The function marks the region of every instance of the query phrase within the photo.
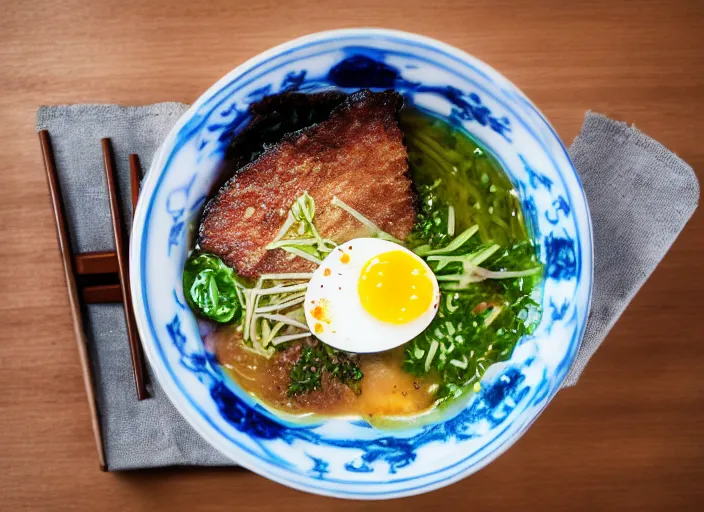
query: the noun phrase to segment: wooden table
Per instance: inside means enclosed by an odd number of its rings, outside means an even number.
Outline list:
[[[420,497],[368,505],[325,499],[291,490],[243,470],[209,469],[173,469],[105,475],[98,470],[45,177],[34,127],[35,108],[41,104],[96,102],[143,104],[167,100],[190,102],[233,67],[268,47],[310,32],[340,27],[383,26],[427,34],[468,51],[502,71],[536,102],[568,143],[576,136],[587,108],[633,123],[677,153],[704,177],[704,2],[688,1],[595,2],[529,1],[520,5],[500,0],[406,0],[262,1],[192,0],[180,1],[0,0],[0,26],[0,332],[0,510],[192,510],[196,503],[206,503],[197,510],[358,510],[509,510],[704,510],[704,216],[698,212],[608,338],[576,388],[561,392],[531,430],[508,452],[484,470],[457,485]]]

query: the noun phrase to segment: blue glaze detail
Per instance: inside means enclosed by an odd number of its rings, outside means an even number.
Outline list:
[[[281,91],[294,91],[299,89],[304,82],[307,74],[307,70],[302,70],[298,73],[294,72],[287,73],[282,82],[280,88]]]
[[[538,217],[538,210],[534,198],[527,192],[525,183],[519,182],[517,185],[517,189],[523,199],[521,200],[521,204],[526,222],[528,226],[529,232],[533,234],[534,238],[538,239],[541,235],[540,224]]]
[[[233,105],[232,111],[229,117],[232,117],[233,112],[235,114],[231,121],[227,122],[226,126],[221,132],[218,138],[218,142],[223,145],[228,144],[237,133],[249,123],[251,117],[247,109],[237,110]],[[257,100],[262,98],[257,96]]]
[[[544,385],[538,387],[531,403],[535,405],[542,402],[548,397],[551,392],[550,385]],[[545,369],[543,369],[542,376],[542,381],[547,382],[549,381],[549,377]]]
[[[577,257],[574,245],[574,240],[569,237],[559,237],[551,233],[546,239],[544,243],[546,251],[547,266],[546,267],[546,275],[552,279],[565,280],[574,278],[577,274]]]
[[[256,409],[249,406],[240,399],[222,382],[214,382],[211,388],[211,395],[224,417],[236,428],[240,431],[249,435],[262,439],[273,439],[282,437],[286,430],[282,425],[257,411]]]
[[[329,463],[317,457],[315,457],[309,454],[305,454],[313,461],[314,465],[310,472],[315,475],[319,479],[323,479],[325,474],[329,472]]]
[[[355,426],[357,427],[366,428],[373,428],[369,423],[363,420],[351,420],[350,423]]]
[[[385,63],[380,59],[373,59],[365,55],[354,55],[345,59],[331,68],[327,76],[328,81],[333,85],[342,88],[393,88],[400,77],[399,73],[397,69]]]
[[[229,107],[222,110],[219,115],[221,117],[229,117],[233,114],[232,113],[237,111],[237,105],[233,102]]]
[[[195,180],[195,176],[192,176],[190,180],[184,185],[173,190],[169,193],[166,203],[166,211],[171,216],[172,222],[168,239],[168,248],[167,252],[170,257],[171,254],[171,248],[180,244],[182,240],[185,226],[185,215],[187,211],[188,200],[191,188]]]
[[[173,297],[176,303],[180,308],[180,309],[184,310],[184,311],[188,309],[186,305],[179,299],[178,295],[177,290],[173,290]]]
[[[539,184],[546,188],[550,191],[552,186],[552,180],[546,176],[535,171],[528,162],[523,155],[519,155],[522,162],[529,177],[529,181],[532,188],[537,189]]]
[[[189,209],[189,213],[193,214],[194,213],[198,212],[208,199],[208,196],[204,195],[199,198],[195,200]]]
[[[552,205],[555,209],[552,216],[547,210],[545,213],[545,217],[551,224],[556,225],[559,223],[559,212],[562,211],[565,216],[570,216],[570,207],[567,201],[562,195],[558,195],[557,199],[553,201]]]
[[[450,86],[440,87],[415,84],[405,82],[406,90],[415,93],[430,93],[442,97],[453,105],[452,111],[449,117],[450,121],[461,126],[463,122],[470,121],[474,121],[483,126],[487,126],[495,132],[502,136],[507,142],[512,142],[508,135],[511,131],[509,119],[504,116],[500,118],[494,116],[489,108],[483,104],[481,99],[477,93],[473,92],[466,94],[454,87]]]
[[[175,220],[170,230],[168,244],[169,242],[169,256],[170,254],[170,248],[174,246],[178,246],[184,230],[185,224],[184,222],[179,220]]]
[[[167,331],[174,345],[179,351],[183,357],[185,353],[185,346],[187,339],[183,333],[182,334],[180,317],[176,314],[173,318],[171,322],[166,325]],[[175,289],[173,293],[176,293]]]
[[[273,86],[272,84],[267,84],[248,93],[247,98],[250,101],[257,101],[267,95],[271,94]]]
[[[550,306],[552,310],[551,317],[553,321],[558,321],[563,319],[568,310],[570,305],[568,301],[564,300],[558,307],[552,299],[550,299]]]

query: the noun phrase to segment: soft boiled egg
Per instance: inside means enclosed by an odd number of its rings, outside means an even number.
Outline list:
[[[433,272],[422,259],[401,245],[377,238],[358,238],[340,245],[328,255],[314,273],[309,283],[304,302],[306,319],[311,332],[326,344],[341,350],[357,353],[379,352],[396,347],[410,340],[422,332],[430,323],[436,314],[440,295],[438,284]]]

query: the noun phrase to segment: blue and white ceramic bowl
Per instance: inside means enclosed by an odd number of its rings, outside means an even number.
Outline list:
[[[429,38],[388,30],[356,29],[318,33],[281,45],[242,64],[209,89],[181,118],[162,145],[146,179],[134,221],[131,248],[131,279],[134,304],[144,349],[162,388],[189,423],[214,447],[243,466],[280,483],[309,492],[352,499],[382,499],[418,494],[448,485],[482,468],[514,443],[557,392],[579,346],[585,328],[592,285],[592,241],[590,219],[582,187],[562,143],[540,112],[516,87],[489,66],[459,50]],[[193,314],[185,305],[180,276],[190,245],[190,231],[217,175],[228,138],[246,124],[248,105],[266,95],[288,90],[312,91],[333,86],[344,90],[393,88],[405,96],[406,101],[453,119],[498,156],[515,185],[539,245],[545,268],[542,321],[535,334],[520,341],[509,362],[491,368],[482,380],[482,388],[461,411],[439,423],[404,431],[378,431],[360,421],[333,420],[309,426],[290,424],[266,411],[227,377],[204,346]]]

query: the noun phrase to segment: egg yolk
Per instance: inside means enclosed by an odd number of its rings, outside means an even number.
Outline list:
[[[433,299],[433,283],[431,277],[423,264],[411,255],[403,251],[397,250],[382,253],[367,261],[361,272],[358,284],[358,293],[362,305],[367,312],[379,320],[394,324],[403,324],[415,320],[431,307]]]

